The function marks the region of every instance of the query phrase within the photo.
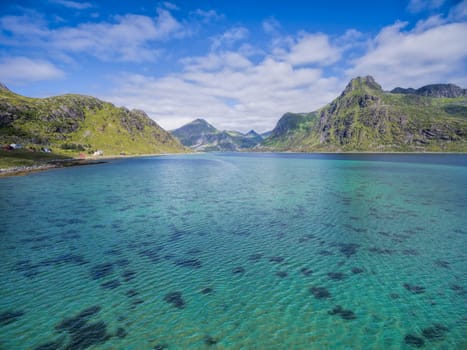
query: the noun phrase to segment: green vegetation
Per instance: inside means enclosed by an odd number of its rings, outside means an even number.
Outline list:
[[[438,97],[431,97],[410,93],[385,93],[372,77],[359,77],[351,81],[341,95],[329,104],[318,111],[308,114],[287,114],[282,117],[271,134],[261,145],[261,149],[283,151],[355,151],[398,152],[421,151],[444,152],[467,152],[467,95],[462,95],[465,90],[459,89],[458,97],[442,97],[443,93],[452,95],[452,87],[448,90],[445,85],[430,86],[430,93]]]
[[[0,169],[12,168],[13,167],[30,166],[47,163],[52,161],[61,160],[66,160],[71,158],[62,155],[50,153],[36,152],[25,150],[18,150],[10,151],[0,150]]]
[[[52,148],[56,154],[71,157],[75,157],[82,153],[89,156],[99,149],[106,157],[120,154],[131,155],[186,152],[187,150],[172,136],[164,130],[152,120],[142,111],[119,108],[111,104],[89,96],[71,94],[41,99],[29,98],[16,94],[5,88],[0,88],[0,143],[4,145],[14,143],[20,143],[25,147],[39,149],[43,147]]]

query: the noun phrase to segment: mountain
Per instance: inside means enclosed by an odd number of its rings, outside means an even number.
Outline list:
[[[261,135],[252,130],[245,134],[235,131],[220,131],[203,119],[197,119],[175,130],[171,131],[172,134],[180,140],[182,144],[194,150],[201,151],[240,151],[250,149],[258,145],[263,139]]]
[[[398,89],[392,92],[384,92],[379,84],[370,76],[353,78],[339,97],[319,110],[306,114],[286,113],[279,121],[269,137],[256,149],[260,150],[283,151],[377,151],[381,152],[400,151],[458,151],[467,152],[467,97],[463,89],[462,95],[454,85],[448,84],[431,85],[415,90],[416,93]]]
[[[432,97],[441,98],[455,98],[460,97],[467,96],[467,90],[463,89],[456,85],[452,84],[430,84],[422,87],[418,89],[409,88],[405,89],[406,88],[397,87],[391,91],[391,93],[410,94],[415,94],[415,95]]]
[[[46,98],[30,98],[13,93],[2,84],[0,90],[0,144],[18,143],[30,148],[50,148],[57,153],[75,155],[79,153],[92,153],[98,150],[103,151],[104,155],[135,154],[172,153],[187,151],[179,141],[163,129],[144,112],[139,110],[129,110],[124,107],[117,107],[112,104],[89,96],[70,94]]]

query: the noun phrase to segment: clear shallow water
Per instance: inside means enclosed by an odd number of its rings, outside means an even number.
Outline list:
[[[62,169],[0,180],[0,260],[0,349],[414,349],[417,345],[427,349],[467,349],[467,198],[467,155],[318,155],[286,154],[212,154],[119,160],[102,165]]]

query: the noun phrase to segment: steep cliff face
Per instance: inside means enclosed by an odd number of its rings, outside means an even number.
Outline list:
[[[0,140],[1,144],[12,143],[19,143],[31,147],[49,147],[61,152],[86,152],[91,153],[97,150],[102,150],[106,155],[125,154],[162,153],[169,152],[182,152],[186,149],[172,136],[146,115],[143,111],[135,110],[131,111],[123,107],[119,108],[109,103],[90,96],[76,95],[71,94],[40,99],[30,98],[15,94],[3,86],[0,90]]]
[[[339,97],[323,108],[307,115],[294,115],[294,119],[290,119],[289,114],[280,119],[271,136],[263,142],[262,147],[271,150],[310,151],[467,151],[467,97],[461,96],[454,98],[425,96],[421,93],[449,95],[455,90],[432,90],[426,87],[421,90],[420,94],[407,93],[401,94],[384,92],[371,76],[353,78]]]

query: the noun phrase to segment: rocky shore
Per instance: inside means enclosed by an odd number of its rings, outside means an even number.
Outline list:
[[[82,160],[73,159],[69,160],[61,160],[53,161],[45,163],[32,165],[28,166],[21,166],[5,168],[0,168],[0,177],[13,176],[17,176],[26,175],[35,172],[43,171],[51,169],[68,167],[75,166],[94,165],[98,164],[107,163],[105,161],[93,160]]]

